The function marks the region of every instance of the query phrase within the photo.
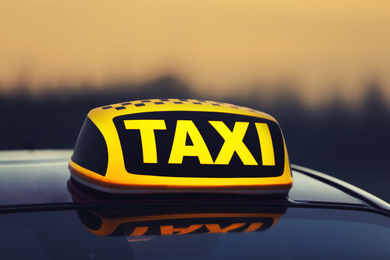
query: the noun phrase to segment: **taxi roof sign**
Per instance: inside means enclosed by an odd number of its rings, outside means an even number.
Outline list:
[[[188,99],[152,99],[120,103],[96,108],[90,111],[80,132],[69,166],[73,178],[82,184],[94,189],[111,193],[188,192],[227,192],[274,193],[286,192],[292,186],[292,177],[285,142],[277,121],[268,114],[255,110],[226,103]]]

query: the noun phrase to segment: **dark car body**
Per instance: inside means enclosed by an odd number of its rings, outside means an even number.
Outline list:
[[[72,150],[59,151],[49,150],[45,151],[22,151],[0,152],[0,259],[331,259],[388,259],[390,255],[390,208],[387,203],[353,186],[332,177],[301,167],[292,165],[293,186],[287,194],[265,195],[206,193],[195,194],[191,193],[124,195],[111,195],[93,191],[75,182],[69,172],[68,163]]]

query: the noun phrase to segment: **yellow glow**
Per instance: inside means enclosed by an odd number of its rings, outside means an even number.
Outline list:
[[[228,0],[190,1],[166,0],[122,1],[60,0],[56,1],[42,0],[2,0],[0,6],[0,90],[12,88],[20,79],[31,82],[36,90],[46,86],[90,84],[101,86],[108,82],[144,82],[165,73],[173,73],[201,90],[210,93],[225,93],[237,89],[241,92],[243,87],[270,86],[271,92],[278,88],[279,82],[284,79],[295,82],[300,88],[294,90],[308,102],[315,103],[334,95],[335,90],[346,99],[357,100],[362,94],[364,81],[374,76],[380,80],[386,95],[390,98],[390,53],[387,48],[390,44],[390,2],[386,0],[360,1],[344,0],[304,0],[290,1],[286,0],[264,1],[246,0],[238,1]]]

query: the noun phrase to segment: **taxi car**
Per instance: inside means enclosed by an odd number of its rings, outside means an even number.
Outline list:
[[[290,164],[285,141],[278,123],[272,116],[252,109],[224,103],[186,99],[156,99],[126,102],[96,108],[87,115],[74,150],[0,151],[0,259],[7,259],[388,259],[390,255],[390,205],[362,190],[335,178],[303,167]]]

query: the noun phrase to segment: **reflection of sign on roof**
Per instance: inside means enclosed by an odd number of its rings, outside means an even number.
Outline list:
[[[122,193],[147,192],[151,190],[167,191],[198,190],[256,190],[261,193],[265,190],[272,192],[286,191],[291,186],[292,180],[288,158],[282,133],[278,124],[271,116],[258,111],[229,104],[209,101],[166,99],[168,100],[146,100],[129,102],[96,108],[89,113],[81,131],[70,164],[72,176],[79,182],[92,188],[107,192]]]
[[[133,237],[138,236],[173,235],[178,235],[208,233],[248,232],[250,232],[266,230],[275,224],[283,213],[206,213],[184,214],[160,215],[138,216],[131,216],[105,217],[101,214],[95,211],[79,211],[79,214],[82,215],[83,224],[93,233],[100,236],[116,235]],[[96,225],[98,217],[100,225]]]
[[[271,206],[276,202],[282,205],[287,202],[285,196],[273,196],[268,207],[259,207],[260,203],[264,206],[264,196],[259,196],[221,194],[212,196],[208,194],[178,194],[120,195],[109,195],[98,192],[93,192],[80,186],[76,182],[68,180],[68,189],[72,196],[73,200],[86,205],[98,205],[100,208],[79,209],[78,213],[81,221],[88,230],[99,236],[110,236],[114,235],[132,237],[137,241],[141,241],[135,237],[195,234],[204,233],[219,233],[263,231],[273,226],[286,211],[286,207],[278,206]],[[110,205],[109,209],[101,206],[102,205]]]

